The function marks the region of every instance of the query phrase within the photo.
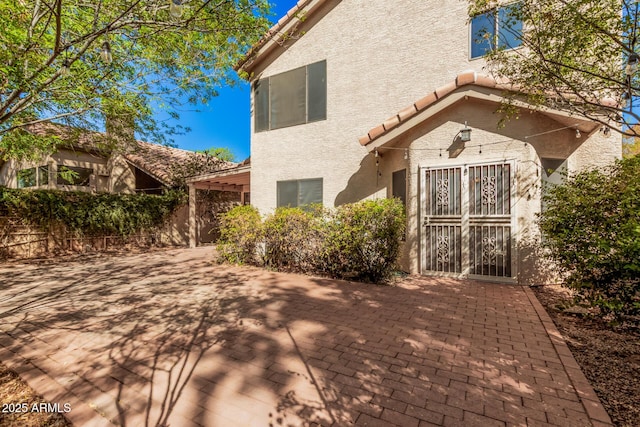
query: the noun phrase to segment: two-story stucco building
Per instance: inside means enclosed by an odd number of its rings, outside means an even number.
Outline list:
[[[408,0],[394,3],[386,0],[301,0],[251,51],[237,69],[249,76],[252,87],[251,171],[250,176],[251,202],[265,215],[280,206],[322,202],[327,208],[368,198],[400,197],[406,202],[407,232],[401,264],[411,273],[440,274],[527,283],[542,280],[535,249],[538,238],[535,216],[541,209],[541,189],[545,181],[558,181],[562,170],[570,172],[606,164],[621,156],[621,139],[603,131],[602,126],[560,111],[537,111],[522,102],[518,118],[499,127],[500,114],[495,113],[509,87],[483,75],[483,55],[492,42],[518,48],[518,39],[512,35],[502,40],[499,27],[485,28],[490,35],[480,44],[473,37],[483,25],[497,25],[502,9],[494,9],[470,21],[465,0]]]

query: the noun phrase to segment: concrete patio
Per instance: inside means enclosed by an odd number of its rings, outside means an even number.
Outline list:
[[[408,278],[396,287],[385,287],[213,264],[211,247],[124,256],[91,255],[80,261],[40,264],[0,264],[0,359],[51,402],[71,403],[71,411],[65,415],[77,426],[296,426],[305,425],[432,426],[604,426],[612,423],[555,327],[529,289],[513,286],[430,278]]]

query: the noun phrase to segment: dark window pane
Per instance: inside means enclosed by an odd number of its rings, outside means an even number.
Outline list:
[[[494,11],[478,15],[472,18],[471,25],[471,58],[481,57],[491,50],[495,39],[495,20]]]
[[[303,180],[299,181],[299,206],[302,206],[317,203],[322,203],[323,189],[323,181],[320,177],[320,179]]]
[[[308,66],[308,122],[317,121],[326,119],[327,98],[326,73],[326,61],[322,61]]]
[[[36,168],[30,168],[28,169],[24,169],[19,171],[17,175],[17,181],[18,188],[23,188],[36,186],[37,183],[36,178]]]
[[[278,181],[277,184],[277,207],[282,207],[287,206],[294,207],[298,206],[298,181]]]
[[[523,26],[522,21],[519,16],[519,3],[516,3],[499,9],[499,18],[498,25],[499,29],[498,36],[498,47],[505,48],[515,48],[521,45],[522,41],[521,39]]]
[[[269,128],[269,78],[259,80],[255,83],[254,88],[254,131],[258,132],[270,129]]]
[[[271,103],[270,116],[270,129],[274,129],[306,123],[306,67],[302,67],[297,69],[274,76],[270,77],[270,99]]]
[[[406,207],[406,168],[401,170],[397,171],[392,174],[392,196],[400,199]]]
[[[39,181],[38,185],[42,186],[43,185],[47,185],[48,183],[49,174],[49,170],[48,166],[40,166],[38,169]]]
[[[93,169],[78,167],[67,166],[61,165],[58,173],[57,182],[58,185],[66,185],[89,186],[90,182],[90,178],[93,173]]]

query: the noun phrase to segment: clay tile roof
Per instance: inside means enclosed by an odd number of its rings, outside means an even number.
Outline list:
[[[124,157],[132,164],[167,185],[172,185],[172,172],[171,165],[184,164],[198,157],[205,157],[205,154],[165,146],[141,141],[136,141],[136,146],[129,152],[124,153]],[[202,172],[210,172],[235,165],[234,163],[220,161],[220,163],[212,164],[211,169]]]
[[[30,133],[37,136],[55,136],[59,138],[61,142],[61,146],[72,148],[78,148],[90,151],[100,151],[100,143],[105,141],[105,135],[102,133],[74,127],[44,121],[26,126],[25,130]]]
[[[473,71],[467,71],[457,75],[455,79],[436,89],[388,119],[381,124],[370,129],[366,135],[359,137],[359,141],[361,145],[365,146],[372,142],[392,129],[405,122],[427,108],[461,87],[467,85],[473,85],[491,88],[498,88],[506,90],[518,90],[507,82],[499,83],[489,76],[479,75]]]
[[[187,163],[199,157],[205,157],[205,154],[165,146],[142,141],[135,141],[135,145],[127,148],[123,155],[128,162],[157,179],[166,185],[172,185],[171,178],[172,170],[171,166]],[[105,156],[109,155],[101,144],[107,140],[104,133],[62,125],[50,122],[41,122],[27,127],[27,131],[33,134],[43,136],[56,136],[60,138],[62,147],[78,148],[82,150],[102,152]],[[210,162],[210,170],[202,171],[205,173],[235,166],[235,163],[221,161],[219,162]]]

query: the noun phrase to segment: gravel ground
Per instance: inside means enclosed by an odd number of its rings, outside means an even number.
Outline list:
[[[590,316],[582,310],[572,305],[572,298],[568,291],[557,285],[548,285],[534,288],[537,298],[552,318],[571,350],[576,360],[593,387],[616,426],[633,427],[640,427],[640,332],[637,328],[612,326],[594,316]]]

